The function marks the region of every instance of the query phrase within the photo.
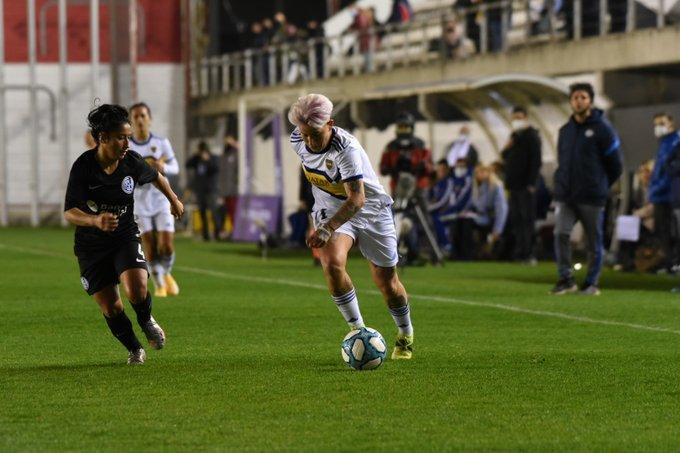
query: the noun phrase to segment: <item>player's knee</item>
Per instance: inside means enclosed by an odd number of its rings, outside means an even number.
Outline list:
[[[133,282],[125,285],[125,291],[128,297],[133,303],[137,303],[145,300],[147,295],[148,290],[146,282]]]
[[[108,318],[112,318],[116,316],[121,313],[124,309],[121,299],[117,299],[114,303],[108,303],[100,304],[101,312]]]

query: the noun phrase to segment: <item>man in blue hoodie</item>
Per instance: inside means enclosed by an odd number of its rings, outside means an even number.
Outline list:
[[[570,86],[570,104],[573,113],[568,122],[559,130],[558,147],[558,166],[554,178],[555,187],[554,196],[556,204],[555,248],[559,279],[550,294],[559,295],[578,292],[572,273],[570,236],[574,225],[579,220],[582,224],[586,235],[589,257],[588,272],[580,293],[586,295],[596,295],[600,293],[598,284],[604,255],[603,234],[604,209],[610,186],[620,177],[622,170],[622,162],[620,152],[620,142],[616,132],[604,116],[602,111],[593,107],[594,95],[593,87],[587,83],[577,83]]]
[[[648,197],[654,208],[654,226],[655,234],[665,255],[663,264],[666,270],[670,272],[674,262],[673,249],[671,241],[673,218],[671,203],[671,175],[667,166],[668,161],[671,157],[675,148],[680,142],[680,134],[675,130],[672,117],[667,113],[659,113],[654,116],[654,133],[659,141],[659,145],[650,182]]]

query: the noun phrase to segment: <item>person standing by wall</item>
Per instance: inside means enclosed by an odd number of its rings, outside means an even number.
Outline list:
[[[538,177],[542,162],[541,141],[537,130],[530,125],[526,108],[517,105],[513,110],[511,123],[513,131],[508,143],[502,153],[505,171],[505,186],[510,193],[509,214],[515,242],[514,259],[535,265],[535,259],[532,252],[535,218],[535,194]]]
[[[574,224],[579,220],[582,224],[586,235],[589,257],[588,272],[580,293],[586,295],[599,295],[600,291],[598,286],[604,254],[603,235],[604,210],[610,186],[620,177],[622,170],[622,162],[620,152],[620,141],[616,132],[600,110],[593,107],[594,95],[593,87],[587,83],[577,83],[570,86],[570,105],[573,113],[568,122],[560,129],[557,148],[558,156],[558,167],[554,175],[556,208],[555,249],[559,279],[551,292],[554,296],[577,292],[578,288],[572,274],[570,237]]]
[[[214,234],[217,240],[219,229],[217,225],[218,219],[216,204],[216,199],[217,177],[219,170],[218,162],[216,157],[212,155],[206,142],[203,141],[199,143],[197,152],[185,163],[186,169],[193,170],[193,189],[199,209],[202,223],[202,235],[205,242],[210,240],[207,211],[210,210],[216,225]]]
[[[653,117],[655,135],[659,141],[659,145],[651,178],[648,196],[654,208],[654,225],[655,235],[659,241],[661,249],[664,253],[663,267],[669,272],[674,264],[674,257],[672,251],[672,233],[673,215],[671,205],[671,177],[666,166],[667,161],[671,156],[675,147],[680,143],[680,134],[675,129],[672,116],[667,113],[658,113]]]

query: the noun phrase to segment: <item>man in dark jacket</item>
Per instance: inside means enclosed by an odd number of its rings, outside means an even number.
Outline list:
[[[535,217],[535,194],[539,172],[542,164],[541,141],[537,130],[529,124],[527,112],[524,107],[517,106],[513,108],[512,119],[512,127],[513,131],[508,144],[502,152],[505,170],[505,187],[510,192],[509,215],[515,242],[514,259],[531,263],[536,263],[532,251]]]
[[[557,295],[576,292],[578,288],[572,276],[570,234],[576,221],[581,221],[586,236],[589,255],[588,272],[584,283],[581,288],[581,295],[599,295],[598,282],[601,270],[604,252],[603,233],[604,207],[608,196],[609,188],[620,176],[622,171],[622,162],[620,152],[620,142],[616,132],[604,116],[602,111],[593,107],[594,93],[592,86],[586,83],[578,83],[570,86],[570,103],[573,114],[569,120],[559,131],[558,146],[558,167],[554,175],[556,208],[555,249],[558,268],[559,280],[550,293]]]
[[[665,269],[670,272],[674,262],[674,256],[671,242],[673,218],[671,203],[671,176],[668,171],[666,164],[673,153],[674,149],[680,142],[680,136],[675,129],[671,115],[667,113],[657,113],[654,118],[654,133],[659,141],[659,145],[650,182],[648,195],[649,201],[654,207],[654,230],[656,238],[660,241],[660,245],[665,254],[664,263]]]
[[[211,210],[215,224],[215,229],[214,233],[215,239],[219,239],[219,216],[216,203],[217,176],[219,169],[219,165],[216,157],[212,155],[206,142],[200,142],[198,146],[198,150],[185,164],[186,168],[193,171],[192,186],[200,212],[202,224],[202,234],[205,241],[210,240],[208,222],[207,211]]]

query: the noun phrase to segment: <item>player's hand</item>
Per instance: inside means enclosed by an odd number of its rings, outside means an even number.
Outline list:
[[[118,224],[118,219],[113,213],[105,212],[96,216],[94,222],[94,226],[99,229],[106,232],[112,232],[117,228]]]
[[[181,218],[184,212],[184,207],[182,202],[177,198],[175,198],[175,199],[171,201],[171,214],[177,219]]]
[[[327,224],[323,224],[313,231],[306,241],[307,246],[311,248],[319,248],[324,247],[331,237],[333,232]]]

